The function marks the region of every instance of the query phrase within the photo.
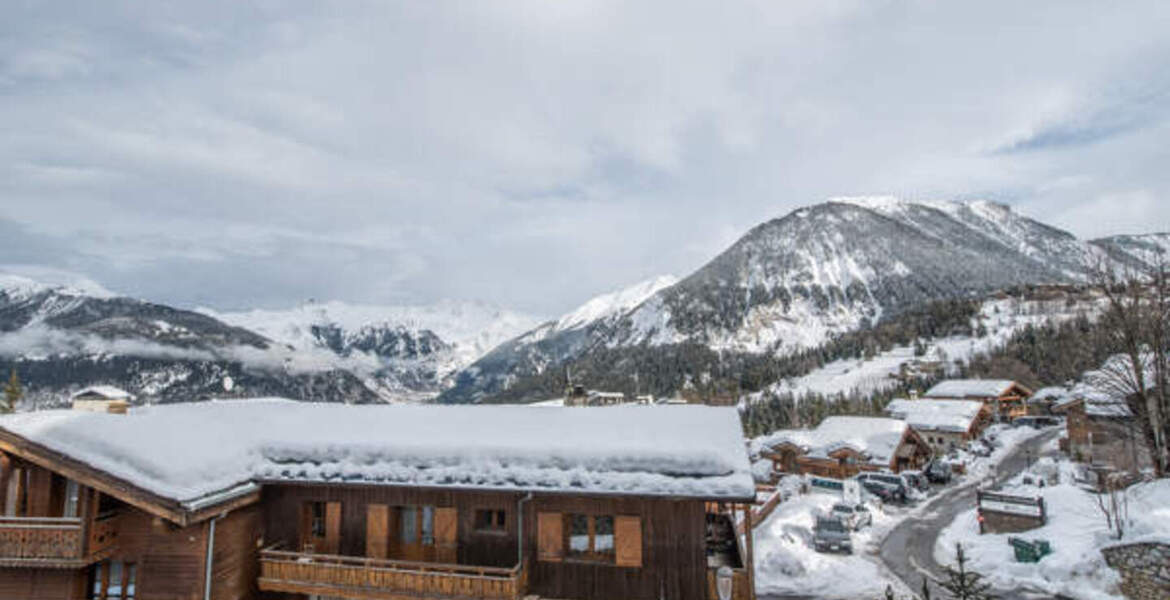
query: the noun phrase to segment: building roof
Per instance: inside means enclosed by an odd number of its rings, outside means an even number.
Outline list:
[[[981,379],[956,379],[939,382],[923,395],[926,398],[944,399],[949,398],[973,398],[996,397],[1006,392],[1017,383],[1011,380]]]
[[[906,422],[896,419],[874,417],[835,416],[826,418],[816,429],[780,430],[766,437],[760,442],[770,448],[783,443],[790,443],[806,449],[808,457],[827,457],[831,452],[847,447],[852,448],[867,456],[872,463],[887,465],[896,451],[908,427]]]
[[[1039,389],[1029,398],[1029,402],[1047,402],[1058,403],[1063,401],[1069,397],[1069,390],[1061,386],[1050,386]]]
[[[93,385],[85,388],[71,395],[72,399],[87,395],[97,395],[109,400],[133,400],[133,395],[122,389],[108,385]]]
[[[951,400],[919,399],[915,400],[897,399],[890,402],[884,410],[893,417],[904,420],[914,429],[920,431],[940,431],[960,433],[968,432],[984,407],[983,402],[966,400]]]
[[[1,416],[0,428],[162,497],[187,504],[253,482],[308,482],[365,484],[732,499],[751,498],[755,491],[737,410],[704,406],[573,408],[494,406],[347,405],[306,403],[274,398],[242,401],[216,401],[133,408],[125,415],[55,410]]]

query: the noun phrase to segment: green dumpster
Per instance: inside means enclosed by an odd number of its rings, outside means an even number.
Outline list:
[[[1052,552],[1050,542],[1038,539],[1029,541],[1019,538],[1009,537],[1008,542],[1013,548],[1016,562],[1027,563],[1035,563]]]

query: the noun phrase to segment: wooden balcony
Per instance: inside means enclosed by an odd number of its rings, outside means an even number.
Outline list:
[[[261,551],[261,574],[258,582],[260,590],[265,591],[340,597],[359,600],[482,599],[517,600],[522,597],[525,585],[524,572],[520,565],[510,568],[485,567],[390,560],[284,551],[275,546]]]
[[[95,522],[89,533],[88,541],[82,519],[76,518],[28,517],[0,517],[0,566],[29,566],[71,568],[81,567],[101,559],[113,551],[116,538],[116,517]]]

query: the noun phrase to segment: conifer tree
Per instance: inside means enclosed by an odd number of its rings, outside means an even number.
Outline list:
[[[995,600],[996,596],[990,593],[991,585],[983,580],[985,576],[967,568],[968,559],[964,552],[961,544],[956,543],[956,566],[945,566],[944,571],[946,579],[939,582],[939,586],[946,590],[954,600]]]
[[[23,396],[23,392],[21,382],[19,376],[14,368],[10,371],[10,376],[4,388],[4,402],[0,409],[3,413],[9,413],[13,411],[19,401]]]

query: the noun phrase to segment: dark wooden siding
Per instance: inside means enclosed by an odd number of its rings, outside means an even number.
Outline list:
[[[516,504],[521,495],[514,493],[470,492],[362,486],[267,485],[264,490],[261,502],[264,522],[265,544],[283,542],[292,550],[300,550],[296,546],[299,535],[301,508],[306,502],[340,502],[342,511],[339,554],[364,557],[366,550],[366,526],[367,506],[373,504],[393,506],[425,505],[456,508],[458,512],[456,563],[469,565],[511,567],[517,563]],[[475,530],[474,516],[477,509],[504,510],[507,514],[505,533],[480,533]],[[395,555],[393,543],[389,550],[389,558],[403,558]]]
[[[259,573],[259,549],[258,544],[262,539],[262,519],[259,506],[254,505],[231,513],[217,523],[216,527],[213,558],[212,588],[211,599],[216,600],[249,600],[257,596],[256,584]]]
[[[525,555],[529,572],[530,592],[553,598],[578,599],[619,598],[626,600],[658,600],[661,596],[678,600],[706,600],[705,516],[703,502],[631,498],[538,495],[524,506]],[[278,541],[296,545],[301,507],[307,502],[342,502],[340,553],[360,557],[366,552],[366,517],[368,504],[456,507],[458,511],[458,564],[511,567],[518,561],[516,505],[523,494],[412,489],[369,486],[313,486],[289,484],[265,486],[262,499],[266,545]],[[631,568],[572,562],[551,563],[536,561],[536,513],[540,511],[639,516],[643,524],[643,567]],[[476,533],[474,523],[476,509],[504,510],[507,514],[505,533]]]
[[[682,600],[706,600],[705,512],[703,502],[656,499],[537,496],[526,509],[525,536],[527,540],[525,552],[530,568],[529,591],[547,597],[573,599],[620,598],[624,600],[656,600],[663,598]],[[565,561],[560,563],[538,561],[536,550],[536,512],[550,512],[641,516],[643,526],[642,568],[630,568]]]
[[[141,600],[201,600],[204,575],[204,557],[206,553],[206,524],[202,523],[184,528],[179,528],[167,522],[130,507],[124,507],[120,517],[118,550],[112,559],[138,564],[138,592]]]
[[[0,568],[0,598],[7,600],[81,600],[84,596],[84,588],[86,579],[85,570],[19,569]]]

